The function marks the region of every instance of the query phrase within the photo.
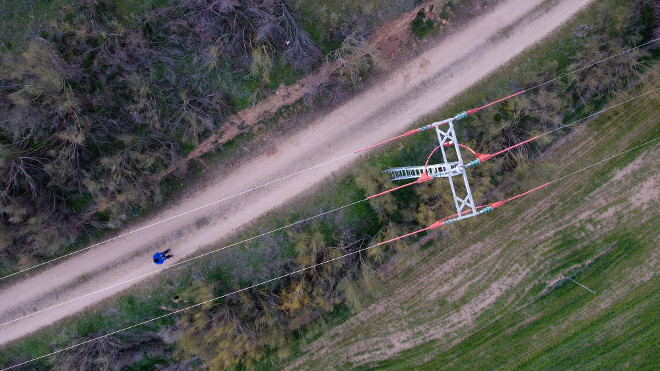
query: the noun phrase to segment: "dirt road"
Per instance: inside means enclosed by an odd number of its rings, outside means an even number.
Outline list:
[[[415,120],[438,107],[550,33],[588,4],[591,0],[567,0],[551,2],[549,6],[539,7],[545,0],[512,0],[503,2],[489,13],[473,21],[418,57],[392,72],[387,80],[365,91],[284,142],[275,155],[253,159],[186,198],[183,202],[159,213],[143,225],[167,218],[308,167],[339,157],[402,132]],[[0,345],[11,341],[81,310],[121,291],[141,280],[134,280],[129,285],[121,282],[158,270],[151,261],[151,253],[171,247],[176,255],[172,262],[184,259],[270,210],[286,203],[334,173],[358,160],[359,156],[348,156],[330,164],[208,208],[181,217],[75,255],[38,272],[5,284],[0,289],[0,324],[102,289],[102,291],[0,327]],[[203,216],[212,222],[198,229],[195,222]]]

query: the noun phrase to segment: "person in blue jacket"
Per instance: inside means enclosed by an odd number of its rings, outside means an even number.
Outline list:
[[[153,255],[153,262],[158,265],[159,265],[163,264],[166,259],[173,257],[173,255],[168,255],[168,251],[169,253],[170,249],[165,250],[167,251],[162,252],[158,252]]]

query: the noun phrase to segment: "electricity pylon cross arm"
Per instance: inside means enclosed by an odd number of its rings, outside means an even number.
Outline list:
[[[383,172],[389,173],[393,181],[407,179],[418,179],[424,175],[434,178],[446,177],[449,181],[457,214],[457,220],[467,218],[478,215],[465,169],[458,142],[456,136],[453,121],[450,119],[446,126],[446,130],[440,129],[440,125],[435,126],[435,130],[439,141],[439,146],[442,156],[443,163],[420,166],[414,166],[391,168]],[[455,152],[456,161],[448,161],[448,153]]]

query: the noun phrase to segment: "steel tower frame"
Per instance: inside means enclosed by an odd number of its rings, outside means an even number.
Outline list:
[[[448,179],[450,184],[457,213],[456,221],[481,214],[477,210],[474,201],[457,140],[452,118],[444,122],[440,122],[432,124],[419,130],[421,131],[429,127],[434,126],[438,139],[440,148],[442,155],[443,163],[425,166],[414,166],[391,168],[383,172],[391,174],[392,180],[413,179],[419,179],[426,170],[427,175],[434,178],[438,178],[443,177]],[[465,192],[457,193],[454,177],[462,177]],[[458,161],[449,162],[447,158],[447,148],[453,147]],[[446,131],[439,129],[445,122],[448,125]]]

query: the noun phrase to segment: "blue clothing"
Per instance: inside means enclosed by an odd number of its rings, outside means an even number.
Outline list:
[[[161,252],[158,252],[153,255],[153,260],[155,264],[159,265],[163,264],[163,263],[167,258],[165,254]]]

